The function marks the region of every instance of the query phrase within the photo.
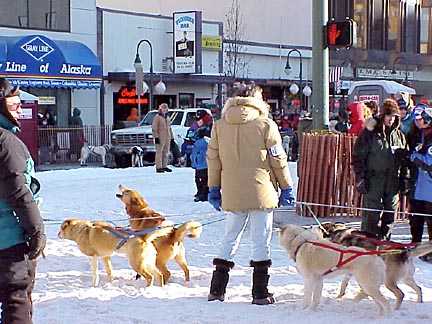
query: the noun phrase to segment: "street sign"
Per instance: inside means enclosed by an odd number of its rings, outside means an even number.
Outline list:
[[[351,47],[356,45],[356,23],[352,19],[348,19],[343,21],[329,21],[326,26],[326,36],[327,46],[330,48],[344,48]]]
[[[143,68],[142,64],[135,64],[135,76],[136,90],[136,94],[140,96],[143,94],[143,83],[144,77]]]

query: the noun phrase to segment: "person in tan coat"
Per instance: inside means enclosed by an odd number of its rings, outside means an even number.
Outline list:
[[[172,170],[167,167],[168,159],[168,154],[170,147],[170,143],[173,136],[170,121],[167,114],[168,112],[168,106],[166,103],[162,103],[158,109],[158,114],[154,117],[152,125],[152,132],[156,147],[156,157],[155,155],[156,172],[160,173],[167,172],[172,172]]]
[[[277,126],[268,116],[270,107],[262,100],[262,90],[253,84],[235,83],[232,97],[226,103],[222,111],[222,118],[214,124],[207,154],[208,168],[209,202],[218,210],[222,209],[233,213],[225,216],[225,234],[219,256],[212,261],[216,268],[213,274],[208,301],[223,300],[229,277],[228,272],[235,265],[232,261],[247,223],[250,222],[252,245],[251,265],[254,269],[253,276],[252,303],[262,305],[274,303],[274,299],[267,289],[269,277],[268,270],[271,264],[270,255],[270,247],[273,219],[273,209],[281,205],[285,206],[289,205],[293,206],[295,201],[292,189],[292,180],[289,172],[287,158]],[[281,197],[278,197],[278,188],[282,189]]]

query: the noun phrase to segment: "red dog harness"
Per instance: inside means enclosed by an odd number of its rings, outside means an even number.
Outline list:
[[[339,252],[339,259],[337,264],[333,267],[326,271],[323,275],[329,274],[338,270],[345,265],[359,257],[369,255],[379,255],[389,253],[390,251],[389,249],[385,250],[379,250],[361,251],[350,249],[343,249],[332,246],[321,242],[313,241],[305,241],[297,247],[293,257],[295,262],[297,254],[303,244],[307,243],[323,248],[329,249],[334,251]],[[399,249],[399,250],[407,248],[413,248],[413,243],[408,244],[404,244],[395,242],[389,242],[391,246],[395,249]],[[344,258],[346,254],[352,255]]]

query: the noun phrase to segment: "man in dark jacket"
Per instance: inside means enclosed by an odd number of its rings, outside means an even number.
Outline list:
[[[34,282],[36,259],[42,252],[45,246],[46,240],[43,223],[34,196],[39,190],[39,184],[34,177],[33,161],[25,145],[14,133],[19,132],[19,126],[18,119],[21,112],[21,104],[17,89],[12,88],[7,80],[0,78],[0,224],[0,289],[1,317],[2,323],[13,324],[32,324],[31,314],[32,314],[31,294]]]
[[[363,194],[363,206],[368,209],[387,210],[395,211],[382,214],[380,228],[378,225],[381,213],[380,211],[364,211],[361,229],[382,238],[389,238],[389,225],[393,223],[395,213],[399,205],[399,191],[403,185],[407,183],[407,169],[403,169],[399,153],[407,148],[405,137],[399,129],[400,123],[398,104],[393,99],[389,99],[384,102],[383,107],[382,114],[375,118],[371,118],[366,121],[366,127],[360,134],[355,144],[353,152],[353,166],[356,178],[356,188],[359,193]]]

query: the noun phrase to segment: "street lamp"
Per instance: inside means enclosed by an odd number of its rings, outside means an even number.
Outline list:
[[[291,68],[290,64],[289,63],[289,59],[292,52],[296,52],[299,55],[300,63],[299,80],[300,78],[300,88],[302,87],[303,77],[303,69],[302,56],[301,52],[297,49],[292,49],[288,52],[287,59],[285,69],[285,71],[289,71]],[[301,108],[303,104],[303,93],[301,90],[300,95],[300,96]]]
[[[149,110],[151,110],[153,105],[152,106],[153,96],[153,82],[152,84],[153,76],[153,50],[151,42],[149,40],[143,39],[138,42],[136,50],[136,55],[134,63],[134,68],[135,66],[136,73],[142,73],[142,64],[141,59],[139,53],[139,49],[140,45],[144,42],[148,44],[150,49],[150,64],[149,97]],[[137,93],[138,99],[138,109],[140,119],[141,117],[141,108],[140,99],[142,87],[141,83],[140,85],[136,84]]]

